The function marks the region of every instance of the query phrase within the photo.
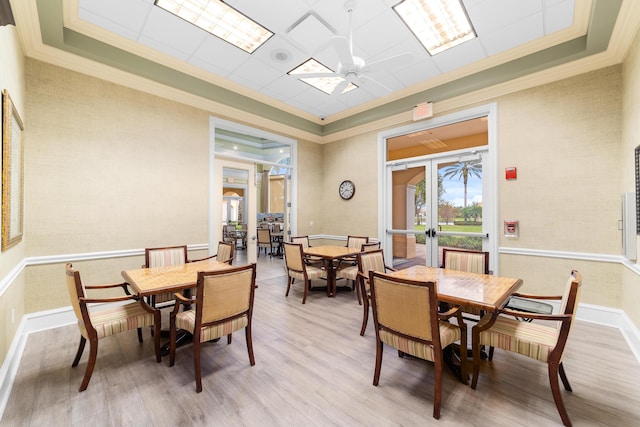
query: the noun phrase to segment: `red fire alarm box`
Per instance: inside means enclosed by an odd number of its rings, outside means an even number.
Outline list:
[[[505,237],[510,237],[514,238],[519,236],[519,224],[518,220],[514,221],[505,220],[504,223],[504,233]]]
[[[505,178],[508,180],[513,180],[517,179],[517,168],[515,167],[507,167],[505,170]]]

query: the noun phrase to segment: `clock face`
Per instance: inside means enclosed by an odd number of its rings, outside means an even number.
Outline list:
[[[354,183],[348,180],[345,180],[340,184],[339,189],[339,193],[341,197],[345,200],[348,200],[352,198],[355,192],[355,188]]]

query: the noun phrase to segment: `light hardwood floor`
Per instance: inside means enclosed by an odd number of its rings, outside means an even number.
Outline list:
[[[433,370],[429,363],[416,359],[398,357],[391,347],[385,350],[379,387],[372,386],[375,350],[371,319],[365,337],[359,336],[361,312],[354,293],[345,290],[330,300],[323,291],[312,291],[306,304],[301,304],[302,292],[299,284],[295,284],[289,297],[285,299],[286,277],[281,260],[261,256],[259,260],[253,331],[256,366],[250,367],[243,333],[236,333],[230,346],[223,340],[205,345],[203,353],[203,393],[196,394],[190,345],[178,349],[175,367],[169,367],[165,357],[160,365],[154,362],[152,341],[146,332],[144,344],[138,344],[135,331],[101,340],[96,367],[87,391],[79,393],[78,389],[86,366],[88,346],[79,366],[72,369],[71,364],[80,337],[75,325],[32,334],[28,340],[13,389],[0,426],[172,426],[176,425],[221,426],[413,426],[418,425],[463,426],[561,426],[548,383],[546,365],[498,350],[492,363],[483,361],[477,390],[462,384],[447,370],[443,379],[443,397],[440,421],[432,418]],[[577,321],[570,337],[565,359],[566,371],[574,391],[562,393],[574,426],[640,426],[640,366],[629,350],[621,334],[615,329]]]

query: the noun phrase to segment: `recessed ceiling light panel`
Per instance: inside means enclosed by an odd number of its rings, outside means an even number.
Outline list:
[[[269,39],[273,33],[230,6],[219,0],[155,0],[155,5],[201,28],[215,36],[251,54]]]
[[[395,11],[429,53],[431,56],[477,37],[474,29],[460,0],[404,0],[393,7]]]
[[[311,74],[316,74],[333,73],[333,71],[319,62],[312,58],[311,58],[287,73],[298,78],[302,81],[330,95],[331,95],[338,85],[346,80],[338,76],[320,77],[306,77],[298,76],[296,75]],[[341,93],[346,93],[358,87],[358,86],[350,82]]]

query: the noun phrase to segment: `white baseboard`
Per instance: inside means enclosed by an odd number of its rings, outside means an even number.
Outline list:
[[[1,419],[7,404],[15,378],[17,374],[20,362],[28,337],[32,333],[64,326],[77,322],[71,306],[63,308],[35,313],[24,316],[19,326],[14,339],[0,371],[0,419]],[[640,332],[629,318],[624,311],[590,304],[580,304],[576,315],[576,319],[619,329],[637,360],[640,362]],[[559,308],[557,303],[553,309]]]

